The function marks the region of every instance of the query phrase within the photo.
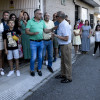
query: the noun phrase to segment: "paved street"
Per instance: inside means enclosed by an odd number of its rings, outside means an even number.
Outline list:
[[[85,55],[80,55],[77,59],[77,60],[73,65],[73,82],[71,83],[66,83],[64,84],[60,83],[60,80],[55,79],[55,76],[52,78],[46,83],[31,95],[31,96],[24,100],[100,100],[100,56],[98,56],[99,54],[97,50],[97,55],[93,57],[92,55],[93,49],[92,47],[92,51],[88,52],[90,53]]]

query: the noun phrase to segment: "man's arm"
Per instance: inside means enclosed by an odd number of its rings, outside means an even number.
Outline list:
[[[58,26],[56,26],[50,29],[46,29],[45,27],[44,31],[45,33],[49,33],[52,32],[58,28]]]
[[[36,35],[40,32],[30,32],[30,31],[27,27],[26,29],[26,34],[31,35]]]
[[[68,41],[69,37],[70,36],[61,36],[54,34],[54,36],[64,41]]]

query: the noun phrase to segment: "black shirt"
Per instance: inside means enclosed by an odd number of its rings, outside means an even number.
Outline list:
[[[3,32],[3,39],[6,39],[7,50],[13,50],[18,49],[18,41],[15,41],[12,36],[14,36],[14,35],[18,37],[19,37],[20,34],[21,36],[21,32],[20,31],[16,29],[10,30],[9,29]]]

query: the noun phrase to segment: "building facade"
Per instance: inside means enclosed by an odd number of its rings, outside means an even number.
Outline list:
[[[18,17],[21,10],[24,10],[28,12],[30,16],[31,19],[34,15],[34,11],[36,8],[40,8],[44,14],[44,12],[46,12],[50,13],[50,18],[52,21],[52,17],[53,13],[58,12],[56,11],[61,11],[65,12],[66,15],[68,15],[68,19],[71,20],[71,25],[74,26],[75,22],[80,19],[80,20],[84,20],[83,21],[87,19],[89,20],[92,27],[93,29],[96,24],[97,20],[99,19],[98,14],[99,16],[99,11],[97,10],[100,10],[98,7],[100,7],[100,0],[0,0],[0,18],[2,18],[2,12],[6,10],[10,12],[11,13],[15,13],[17,16]]]

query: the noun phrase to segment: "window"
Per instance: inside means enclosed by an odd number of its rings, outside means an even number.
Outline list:
[[[82,20],[84,21],[88,19],[87,17],[88,13],[88,10],[86,8],[82,8]]]

